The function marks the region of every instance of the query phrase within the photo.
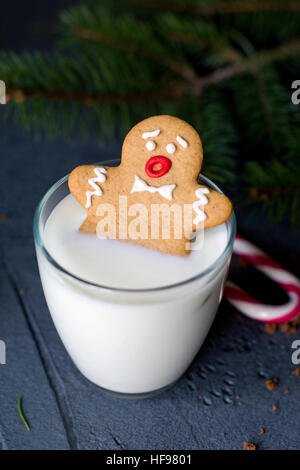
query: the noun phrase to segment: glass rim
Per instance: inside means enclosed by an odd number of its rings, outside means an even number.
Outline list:
[[[66,269],[59,263],[58,263],[48,251],[45,246],[40,231],[40,218],[45,205],[49,199],[59,187],[67,181],[69,174],[67,174],[53,185],[45,194],[39,203],[34,214],[33,227],[33,233],[35,242],[44,256],[50,263],[53,266],[61,272],[71,278],[83,284],[109,292],[132,293],[138,293],[157,292],[164,291],[189,284],[206,276],[221,264],[227,257],[232,248],[236,233],[236,218],[233,210],[230,217],[225,223],[231,222],[230,223],[231,232],[226,245],[223,251],[214,262],[203,271],[187,279],[175,283],[151,288],[121,288],[104,285],[89,281],[74,274]],[[198,177],[206,184],[222,194],[224,194],[222,190],[214,183],[211,180],[200,173]],[[98,164],[106,166],[107,164],[120,163],[120,159],[113,159],[103,162],[99,162]]]

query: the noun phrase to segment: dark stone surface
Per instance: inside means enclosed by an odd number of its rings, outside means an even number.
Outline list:
[[[35,142],[17,127],[5,126],[0,122],[0,214],[7,216],[7,222],[0,216],[0,339],[5,340],[7,347],[7,364],[0,367],[0,448],[7,449],[241,449],[245,440],[257,444],[259,449],[300,449],[300,378],[292,375],[291,344],[300,334],[287,337],[281,330],[271,336],[266,334],[263,325],[242,317],[223,300],[213,327],[204,345],[190,369],[172,389],[155,398],[141,401],[125,401],[105,395],[81,376],[67,354],[55,330],[44,299],[36,265],[32,235],[32,219],[35,208],[44,193],[52,184],[78,164],[112,158],[120,154],[120,145],[98,148],[96,144],[83,145],[79,144],[71,145],[60,140]],[[0,35],[1,49],[50,49],[54,38],[53,23],[59,10],[76,2],[69,0],[54,0],[18,2],[12,0],[1,2]],[[284,225],[275,228],[266,228],[262,215],[250,220],[239,210],[238,223],[240,232],[250,238],[296,273],[300,274],[300,257],[299,232],[292,232]],[[273,300],[284,301],[284,294],[253,273],[235,263],[232,275],[266,301]],[[32,430],[27,432],[18,415],[17,402],[18,396],[23,396],[23,408]],[[266,389],[265,380],[270,377],[279,377],[279,387],[271,392]],[[272,412],[272,404],[278,404],[278,411]],[[265,427],[265,435],[259,436],[259,430]],[[286,387],[291,391],[284,395]]]
[[[78,372],[65,350],[56,332],[44,299],[35,259],[32,234],[32,220],[34,211],[43,194],[52,184],[78,164],[112,158],[120,155],[120,145],[99,148],[96,144],[69,144],[61,140],[36,142],[17,127],[0,125],[1,172],[0,177],[0,213],[6,215],[0,220],[1,236],[1,271],[0,338],[7,344],[7,364],[0,366],[0,448],[8,449],[242,449],[244,441],[254,442],[261,449],[300,449],[300,378],[291,373],[295,367],[291,361],[291,344],[299,335],[288,336],[280,330],[269,336],[264,329],[264,325],[244,318],[223,300],[210,334],[193,364],[183,378],[170,390],[154,398],[137,401],[122,400],[105,395]],[[241,212],[238,217],[241,234],[248,236],[294,270],[299,269],[299,233],[292,233],[288,227],[266,228],[258,217],[250,222]],[[17,402],[18,396],[23,396],[23,408],[32,430],[27,432],[18,415]],[[277,290],[273,285],[264,288],[261,284],[260,296],[270,301]],[[278,389],[272,391],[267,390],[265,380],[272,377],[279,377]],[[243,282],[255,284],[255,275],[251,273],[251,277],[239,274]],[[261,426],[266,430],[264,435],[259,434]],[[279,407],[275,413],[272,409],[273,403]],[[276,298],[285,300],[279,292]]]

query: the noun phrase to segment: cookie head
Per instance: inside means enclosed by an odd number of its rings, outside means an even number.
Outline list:
[[[132,128],[126,137],[124,141],[122,152],[122,166],[126,167],[127,171],[131,171],[150,184],[168,184],[176,181],[177,184],[188,184],[192,181],[196,180],[201,169],[203,155],[202,144],[199,136],[195,129],[183,120],[172,116],[162,115],[160,116],[154,116],[144,120]]]

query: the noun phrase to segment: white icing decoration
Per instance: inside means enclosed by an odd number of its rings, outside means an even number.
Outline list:
[[[193,223],[196,225],[207,218],[207,217],[203,210],[200,209],[200,206],[202,206],[208,203],[208,199],[207,198],[204,194],[208,194],[210,191],[206,188],[200,188],[195,191],[196,197],[197,195],[198,200],[193,203],[193,208],[197,215],[196,216],[193,220]]]
[[[158,130],[148,132],[144,132],[142,135],[142,138],[145,139],[152,137],[157,137],[159,135],[160,131],[160,129],[156,129]]]
[[[142,179],[135,175],[135,181],[131,191],[131,193],[147,191],[151,193],[153,193],[157,192],[163,197],[169,200],[172,200],[172,193],[174,189],[176,186],[176,184],[168,185],[164,185],[160,187],[156,187],[150,186],[144,181]]]
[[[167,144],[166,149],[169,154],[173,154],[176,150],[176,146],[172,143],[168,143],[170,144]]]
[[[188,146],[188,144],[186,140],[179,136],[177,136],[176,139],[177,141],[182,147],[187,148]]]
[[[146,143],[146,147],[149,151],[153,151],[156,147],[156,145],[154,141],[151,140]]]
[[[87,181],[94,189],[94,191],[87,191],[86,194],[87,199],[86,202],[86,208],[92,207],[91,206],[91,199],[92,195],[100,196],[104,193],[103,192],[99,185],[95,183],[98,182],[102,183],[106,181],[106,177],[105,175],[108,171],[104,168],[99,167],[94,169],[94,173],[98,176],[97,177],[91,178]]]

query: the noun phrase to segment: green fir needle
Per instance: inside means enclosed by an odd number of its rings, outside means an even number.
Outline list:
[[[25,417],[24,416],[22,408],[22,397],[19,397],[18,400],[18,412],[21,419],[27,430],[30,431],[30,427]]]

